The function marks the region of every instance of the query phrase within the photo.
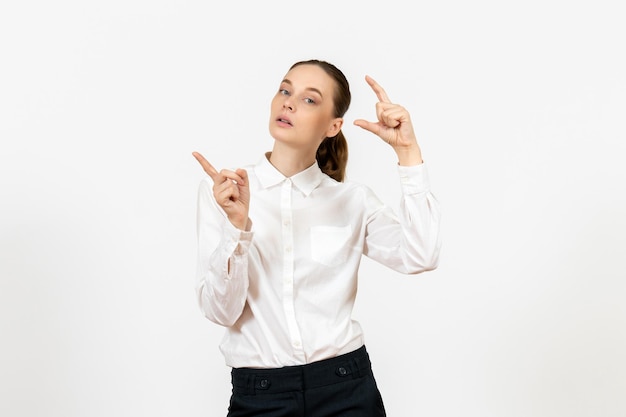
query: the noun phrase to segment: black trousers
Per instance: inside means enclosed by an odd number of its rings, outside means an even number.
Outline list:
[[[232,383],[232,394],[227,417],[386,417],[382,399],[374,378],[368,353],[364,346],[355,351],[333,358],[304,365],[270,369],[234,368],[231,373]]]

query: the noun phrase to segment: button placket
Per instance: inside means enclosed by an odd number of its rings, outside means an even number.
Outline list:
[[[295,315],[294,292],[294,259],[293,246],[294,240],[292,226],[293,222],[292,215],[292,181],[286,178],[281,189],[281,216],[283,248],[283,307],[291,339],[294,354],[301,360],[305,361],[305,357],[302,347],[302,343],[301,336]]]

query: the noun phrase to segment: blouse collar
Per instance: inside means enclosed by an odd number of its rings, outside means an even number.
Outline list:
[[[269,161],[270,152],[267,152],[259,161],[254,168],[256,174],[262,187],[267,188],[277,185],[288,179],[291,180],[292,184],[302,192],[307,197],[316,187],[320,185],[326,175],[321,170],[316,162],[304,170],[290,177],[286,177],[272,165]]]

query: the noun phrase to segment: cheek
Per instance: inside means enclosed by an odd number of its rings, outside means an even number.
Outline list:
[[[314,111],[309,111],[307,117],[311,123],[316,125],[319,126],[326,126],[330,120],[326,112],[320,111],[317,109]]]
[[[270,105],[270,109],[273,111],[277,108],[278,102],[277,98],[275,95],[271,101]]]
[[[326,118],[320,115],[316,114],[312,115],[309,119],[309,124],[310,128],[320,133],[320,134],[326,131],[326,126],[325,122]]]
[[[317,117],[316,123],[319,127],[320,132],[325,135],[325,134],[328,130],[330,128],[332,119],[330,118],[326,115],[319,115],[321,116]]]

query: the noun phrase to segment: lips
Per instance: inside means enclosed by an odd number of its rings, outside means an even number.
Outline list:
[[[293,126],[291,121],[289,118],[282,116],[276,119],[276,121],[280,123],[290,125],[288,126]]]

